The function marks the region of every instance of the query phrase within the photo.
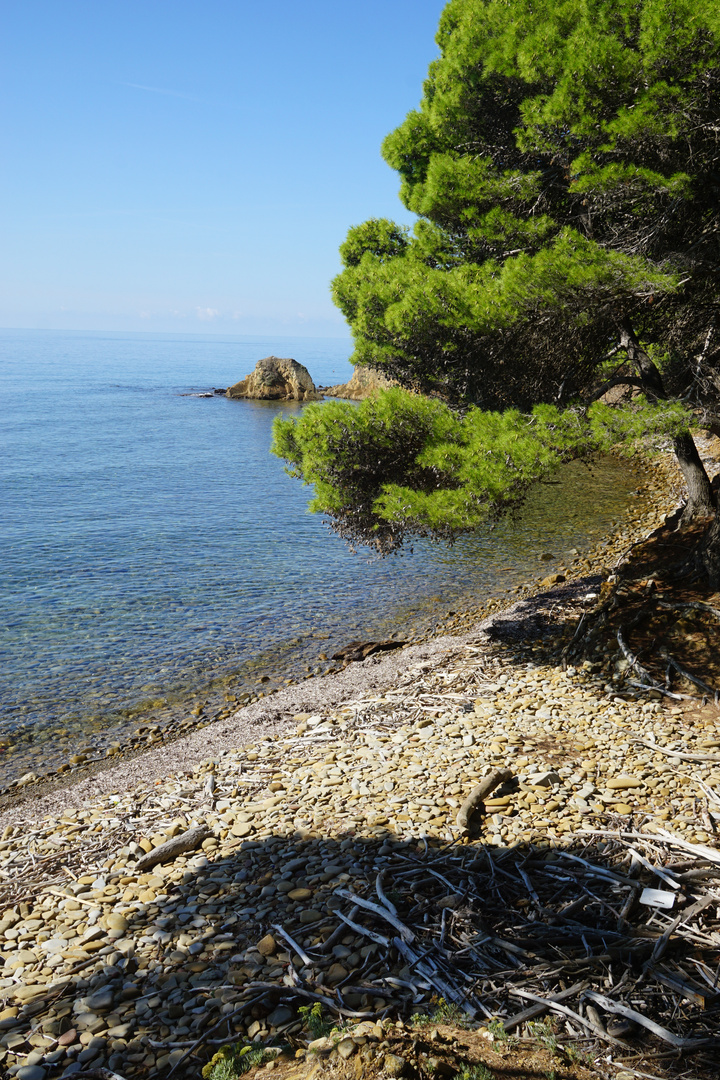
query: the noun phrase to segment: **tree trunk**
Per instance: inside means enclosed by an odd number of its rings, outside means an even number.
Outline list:
[[[675,438],[673,444],[676,458],[687,487],[688,499],[680,521],[685,524],[695,519],[712,516],[715,510],[716,502],[712,487],[692,436],[689,431]],[[621,325],[621,345],[625,348],[628,359],[638,370],[643,390],[652,398],[666,400],[667,396],[660,371],[650,357],[640,345],[632,327],[630,320],[626,318]]]
[[[688,432],[674,438],[673,444],[676,457],[687,487],[688,499],[680,521],[687,523],[698,518],[713,516],[715,509],[715,497],[708,477],[691,434]]]

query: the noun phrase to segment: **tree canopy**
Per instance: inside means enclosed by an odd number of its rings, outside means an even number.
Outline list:
[[[384,141],[382,154],[401,177],[401,202],[419,218],[411,231],[379,219],[351,228],[340,250],[344,268],[333,283],[333,297],[353,329],[354,361],[375,367],[406,388],[367,406],[312,406],[299,421],[280,421],[274,448],[317,490],[315,504],[353,539],[393,546],[407,530],[443,534],[478,524],[478,515],[512,504],[530,481],[569,456],[607,445],[608,431],[625,438],[654,427],[671,434],[692,495],[706,511],[714,500],[689,434],[689,413],[671,403],[674,397],[704,408],[712,424],[720,385],[720,342],[716,330],[720,283],[720,9],[708,0],[449,0],[436,35],[440,57],[431,65],[420,106]],[[645,393],[645,405],[632,405],[634,419],[614,420],[591,403],[608,381],[633,383]]]

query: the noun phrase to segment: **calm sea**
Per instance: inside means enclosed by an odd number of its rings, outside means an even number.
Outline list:
[[[279,412],[297,412],[302,406],[192,396],[242,379],[265,355],[291,356],[307,366],[317,384],[336,383],[351,375],[347,340],[0,331],[1,442],[0,747],[5,745],[6,782],[35,752],[49,760],[73,745],[138,721],[129,714],[201,697],[211,685],[255,686],[262,671],[275,678],[299,673],[353,638],[408,632],[453,608],[505,590],[541,571],[540,554],[586,548],[621,510],[637,480],[613,465],[592,476],[582,467],[571,472],[564,486],[543,486],[521,518],[448,548],[417,544],[412,554],[386,560],[353,553],[306,509],[308,490],[285,474],[281,462],[269,454],[271,422]]]

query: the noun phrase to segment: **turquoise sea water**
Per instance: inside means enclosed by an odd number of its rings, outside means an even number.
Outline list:
[[[147,702],[197,700],[212,683],[235,675],[237,690],[253,686],[262,671],[274,677],[297,673],[353,638],[406,631],[467,602],[478,602],[541,571],[540,553],[586,547],[621,510],[637,480],[612,464],[594,476],[579,466],[562,486],[541,486],[521,518],[447,548],[418,544],[411,555],[385,560],[353,553],[306,509],[309,491],[284,473],[282,463],[268,453],[273,418],[303,406],[191,396],[239,380],[266,354],[290,356],[305,364],[318,384],[341,382],[351,374],[347,340],[267,339],[0,330],[1,453],[0,584],[0,740],[8,747],[5,782],[25,763],[24,747],[51,758],[82,738],[94,739],[127,723],[127,713]]]

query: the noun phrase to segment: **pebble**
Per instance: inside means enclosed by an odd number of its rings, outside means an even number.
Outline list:
[[[275,939],[271,934],[266,934],[258,943],[257,948],[259,953],[265,957],[270,956],[275,952],[277,947]]]
[[[331,965],[325,974],[326,981],[332,985],[340,982],[348,976],[349,972],[341,963],[336,963]]]
[[[385,1053],[383,1061],[383,1069],[386,1075],[392,1077],[401,1077],[405,1071],[407,1063],[401,1056],[390,1053]]]
[[[30,771],[19,778],[16,782],[16,786],[23,787],[38,781],[39,777],[37,773]]]
[[[316,909],[303,909],[299,915],[299,922],[304,925],[310,924],[316,922],[322,918],[322,912]]]
[[[305,888],[296,888],[298,889],[293,889],[287,894],[289,899],[295,901],[303,901],[311,898],[312,894],[312,890]]]
[[[295,1014],[292,1009],[285,1006],[280,1006],[272,1011],[266,1018],[266,1022],[272,1027],[279,1027],[287,1023],[295,1018]]]
[[[128,929],[128,920],[122,914],[115,912],[111,912],[107,917],[107,924],[109,929],[124,932]]]
[[[110,1008],[113,1002],[114,996],[111,989],[107,988],[99,991],[90,997],[87,1002],[89,1012],[88,1015],[92,1015],[94,1012],[106,1010]]]
[[[326,1036],[325,1036],[312,1040],[308,1043],[307,1050],[309,1054],[323,1055],[323,1056],[328,1054],[334,1049],[334,1044],[332,1040]]]

